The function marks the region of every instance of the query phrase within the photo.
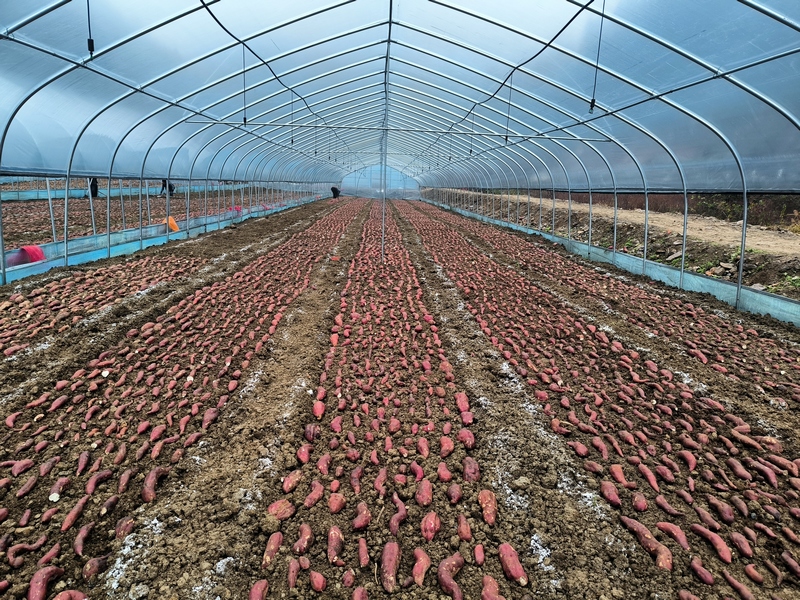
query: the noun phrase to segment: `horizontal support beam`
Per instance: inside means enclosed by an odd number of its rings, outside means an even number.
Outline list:
[[[477,132],[421,129],[411,129],[390,127],[348,126],[282,123],[274,122],[259,122],[249,121],[245,123],[241,121],[218,121],[190,120],[186,123],[202,124],[206,125],[215,124],[244,127],[249,126],[265,126],[295,128],[338,129],[364,131],[411,133],[481,137],[493,137],[523,139],[539,139],[571,141],[608,142],[612,140],[601,138],[583,138],[566,136],[560,137],[534,134],[528,135],[501,132],[497,133],[487,132]]]

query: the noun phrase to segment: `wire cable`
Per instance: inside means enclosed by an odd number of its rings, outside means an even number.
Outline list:
[[[589,113],[593,114],[596,102],[596,91],[599,66],[599,62],[601,43],[603,31],[605,8],[605,4],[606,0],[603,0],[603,3],[601,12],[600,25],[597,48],[596,61],[594,76],[594,80],[590,104]]]
[[[256,52],[243,40],[238,37],[225,26],[217,17],[208,5],[205,0],[200,0],[202,5],[211,17],[223,31],[233,39],[244,46],[258,61],[266,67],[278,83],[292,94],[293,99],[295,94],[302,101],[309,113],[315,116],[319,116],[316,112],[315,113],[302,95],[298,94],[289,86],[285,84],[273,69],[269,63]],[[351,149],[345,141],[340,139],[340,140],[349,151]],[[328,125],[324,117],[320,117],[324,125]],[[334,132],[337,138],[340,137]]]
[[[91,23],[90,0],[87,0],[87,14],[88,34],[87,45],[90,56],[90,59],[93,58],[94,48],[95,50],[94,41],[92,35]]]
[[[494,92],[483,100],[474,102],[472,106],[463,117],[453,123],[448,127],[448,131],[464,122],[475,109],[480,105],[485,104],[496,97],[516,71],[533,61],[552,45],[560,36],[595,0],[589,0],[586,4],[581,6],[575,14],[554,34],[550,40],[539,49],[536,53],[526,60],[512,68],[512,69]],[[430,0],[428,1],[459,12],[466,12],[456,7],[445,4],[439,0]],[[430,148],[438,142],[438,138],[427,147]],[[404,168],[410,167],[413,162],[408,164]]]

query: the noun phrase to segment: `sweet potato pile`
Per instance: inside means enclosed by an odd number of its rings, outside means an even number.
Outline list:
[[[16,525],[0,539],[0,550],[8,558],[0,564],[0,594],[7,588],[30,589],[29,597],[45,598],[47,588],[65,572],[48,563],[56,561],[62,566],[78,561],[88,582],[106,567],[110,540],[96,532],[111,529],[122,539],[136,527],[136,517],[114,510],[124,496],[128,506],[155,501],[174,464],[225,414],[225,406],[279,324],[289,304],[308,288],[310,269],[335,247],[343,232],[365,203],[347,203],[236,273],[203,288],[168,309],[154,321],[129,330],[121,342],[105,350],[72,375],[53,381],[49,390],[26,400],[4,418],[0,467],[0,521]],[[58,282],[52,288],[67,303],[83,289],[93,290],[99,306],[110,300],[105,291],[116,279],[111,273],[99,272]],[[131,270],[121,281],[129,294],[150,283],[157,273],[166,278],[180,275],[179,262],[142,259],[139,270]],[[41,567],[29,581],[18,581],[18,572],[33,563]]]
[[[681,555],[680,566],[689,566],[700,586],[726,582],[742,598],[753,597],[749,587],[772,589],[777,598],[787,576],[798,577],[797,559],[800,555],[800,460],[758,424],[748,422],[703,388],[695,388],[651,356],[620,341],[515,270],[499,265],[467,240],[471,235],[541,276],[576,289],[600,304],[604,299],[622,307],[630,322],[654,336],[682,344],[700,369],[709,369],[710,380],[719,374],[758,388],[779,408],[800,400],[800,350],[777,340],[765,338],[715,314],[709,314],[681,300],[668,300],[645,288],[611,276],[598,278],[593,270],[555,256],[517,236],[428,207],[403,203],[398,207],[420,235],[427,249],[461,290],[471,313],[503,358],[532,389],[555,431],[585,464],[586,472],[597,480],[602,497],[620,513],[620,519],[662,569],[677,569],[673,555]],[[703,566],[698,555],[710,556]]]

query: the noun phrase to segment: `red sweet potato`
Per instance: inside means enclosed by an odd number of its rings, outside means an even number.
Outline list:
[[[454,444],[451,438],[443,435],[440,439],[440,454],[441,458],[445,458],[451,454],[454,450]]]
[[[446,483],[452,481],[452,474],[449,470],[445,462],[440,462],[437,467],[437,477],[439,481]]]
[[[291,547],[295,555],[302,555],[307,551],[313,542],[314,536],[310,526],[306,523],[302,523],[299,527],[299,536],[297,542]]]
[[[468,482],[476,482],[480,480],[480,469],[478,463],[471,457],[467,456],[462,460],[463,470],[463,479]]]
[[[52,600],[87,600],[88,596],[84,592],[77,590],[63,590],[56,595]]]
[[[748,558],[753,558],[753,551],[746,537],[740,533],[732,530],[729,534],[729,539],[743,557]]]
[[[130,534],[134,527],[136,522],[133,516],[127,516],[119,519],[115,527],[116,539],[123,539],[129,534]]]
[[[430,480],[426,479],[422,479],[419,483],[415,495],[416,502],[422,507],[426,507],[432,502],[433,490]]]
[[[651,470],[642,462],[637,465],[637,468],[644,477],[650,486],[659,494],[659,487],[655,476]]]
[[[683,549],[688,551],[690,548],[688,541],[685,534],[680,527],[672,523],[666,522],[659,522],[655,524],[657,528],[668,535],[680,545]]]
[[[393,494],[392,501],[398,510],[390,519],[389,526],[390,534],[391,532],[396,538],[399,532],[399,526],[409,515],[404,503],[400,499],[396,492]]]
[[[711,530],[715,531],[719,531],[721,527],[711,515],[710,513],[700,506],[694,505],[693,507],[697,514],[703,524]]]
[[[272,503],[267,510],[269,514],[282,521],[291,517],[295,512],[295,507],[288,499],[281,499]]]
[[[451,504],[454,505],[460,501],[462,497],[462,492],[461,488],[458,484],[454,483],[448,487],[446,494]]]
[[[87,483],[85,488],[86,494],[91,495],[99,484],[109,479],[113,476],[113,472],[110,470],[103,470],[97,472],[91,477]]]
[[[470,449],[474,448],[475,442],[474,436],[470,430],[466,428],[461,428],[457,436],[458,441],[462,442],[462,443],[466,449]]]
[[[48,564],[55,558],[60,554],[60,543],[56,542],[37,562],[37,566],[44,566]]]
[[[703,538],[712,545],[723,562],[730,564],[732,560],[732,555],[729,547],[725,543],[720,536],[704,527],[695,523],[690,526],[690,530],[697,535]]]
[[[350,600],[368,600],[368,594],[365,588],[360,586],[353,590],[352,599]]]
[[[435,512],[431,511],[425,515],[421,523],[421,529],[423,537],[430,542],[441,528],[441,522],[439,517]]]
[[[737,580],[728,573],[726,569],[722,569],[722,574],[727,583],[735,590],[742,600],[755,600],[755,597],[747,587],[747,586]]]
[[[82,570],[82,575],[85,581],[90,582],[98,575],[106,570],[108,563],[109,555],[103,555],[105,556],[95,557],[86,562]]]
[[[615,508],[620,508],[621,502],[617,488],[612,482],[605,480],[600,483],[600,491],[602,496]]]
[[[269,585],[267,579],[262,579],[254,583],[249,591],[248,600],[266,600],[269,589]]]
[[[673,566],[672,553],[668,548],[656,540],[648,529],[641,522],[620,515],[620,519],[627,529],[636,535],[639,542],[642,547],[655,558],[656,566],[671,571]]]
[[[386,482],[388,476],[387,474],[387,470],[385,467],[380,469],[378,474],[373,484],[374,488],[382,498],[386,493],[385,481]]]
[[[457,518],[457,534],[461,540],[469,542],[472,538],[471,529],[466,517],[462,514],[459,514]]]
[[[355,518],[353,519],[352,524],[354,530],[359,530],[367,528],[372,518],[370,511],[366,502],[359,502],[356,508],[357,514]]]
[[[762,575],[758,572],[754,564],[749,564],[744,567],[745,573],[751,580],[760,585],[763,584],[764,579]]]
[[[358,541],[358,546],[357,553],[359,562],[359,566],[362,568],[366,567],[369,563],[369,554],[366,539],[362,537]]]
[[[481,600],[505,600],[504,596],[500,594],[498,582],[495,579],[488,575],[484,575],[482,581],[482,585]]]
[[[341,558],[341,554],[344,547],[344,537],[342,532],[337,526],[332,526],[328,533],[328,538],[327,557],[329,562],[333,565],[340,566],[344,566],[344,562]]]
[[[415,562],[412,570],[412,574],[414,581],[419,587],[423,586],[425,575],[431,564],[431,560],[422,548],[416,548],[413,553]]]
[[[614,480],[619,484],[628,489],[636,489],[637,484],[633,482],[627,482],[623,470],[622,465],[618,464],[613,464],[609,466],[609,472]]]
[[[382,585],[387,592],[393,593],[397,587],[397,573],[401,558],[400,548],[398,542],[390,541],[384,547],[381,555],[380,572],[380,577]]]
[[[83,551],[85,542],[96,522],[91,522],[81,528],[78,533],[73,543],[73,547],[75,554],[79,556],[83,556]]]
[[[501,565],[507,578],[518,583],[519,585],[524,586],[528,584],[528,577],[520,562],[516,551],[509,543],[501,543],[498,549]]]
[[[663,511],[671,516],[681,516],[684,514],[677,510],[670,505],[663,495],[658,495],[655,499],[656,505]]]
[[[437,579],[443,591],[455,600],[463,600],[463,593],[454,578],[465,564],[464,558],[457,551],[456,553],[440,562],[437,571]]]
[[[263,556],[261,565],[261,569],[265,569],[271,564],[278,552],[283,542],[283,535],[280,531],[272,533],[268,540]]]
[[[781,557],[791,572],[796,578],[800,578],[800,566],[789,551],[784,551],[781,555]]]
[[[647,510],[648,506],[647,501],[644,495],[639,492],[634,492],[632,499],[632,504],[634,509],[639,512],[643,512]]]
[[[491,490],[483,489],[478,493],[478,502],[482,510],[482,516],[487,525],[494,526],[496,522],[498,514],[498,510],[496,496]]]
[[[47,596],[47,588],[51,580],[59,577],[64,574],[64,570],[55,566],[45,566],[37,571],[30,580],[29,588],[27,596],[28,600],[45,600]]]
[[[61,529],[62,532],[69,530],[83,511],[86,504],[91,497],[88,495],[84,495],[70,511],[62,524]]]
[[[37,550],[47,542],[47,535],[43,535],[33,544],[22,543],[16,544],[7,549],[7,558],[8,562],[12,567],[17,568],[22,567],[24,560],[23,554]]]
[[[304,501],[304,505],[306,508],[310,508],[317,504],[318,501],[323,497],[324,493],[324,487],[319,481],[315,480],[311,482],[311,491],[305,499]]]
[[[333,515],[340,513],[347,501],[343,495],[336,493],[332,493],[328,498],[328,511],[329,509]]]
[[[709,504],[718,514],[723,522],[727,524],[730,524],[734,521],[735,517],[732,507],[712,494],[707,494],[706,497]]]
[[[294,589],[297,585],[297,581],[300,570],[300,564],[298,560],[294,558],[290,560],[287,572],[287,580],[289,589]]]
[[[167,475],[170,471],[172,467],[160,467],[160,466],[152,469],[145,478],[141,494],[142,500],[149,503],[155,500],[156,496],[155,488],[160,478]]]
[[[474,549],[474,557],[476,565],[481,566],[485,563],[485,550],[483,544],[477,544]]]
[[[288,474],[283,480],[282,487],[284,493],[289,493],[295,489],[300,482],[303,476],[302,470],[298,469]]]

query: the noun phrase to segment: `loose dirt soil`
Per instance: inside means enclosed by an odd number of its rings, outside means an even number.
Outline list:
[[[15,423],[0,426],[0,461],[30,459],[38,465],[18,477],[9,475],[10,463],[0,468],[0,505],[11,512],[0,524],[0,581],[10,582],[4,598],[25,598],[38,559],[58,540],[62,550],[53,563],[64,569],[46,599],[65,589],[82,589],[89,597],[118,599],[244,599],[255,580],[267,578],[270,598],[352,598],[341,579],[349,567],[371,598],[446,600],[435,578],[438,562],[459,551],[467,562],[456,578],[466,599],[480,598],[483,575],[494,577],[507,599],[568,599],[677,598],[681,588],[711,600],[735,595],[721,575],[725,567],[758,598],[800,598],[800,571],[793,574],[780,557],[782,550],[800,550],[780,529],[797,530],[798,496],[782,474],[779,489],[744,485],[740,488],[779,494],[780,500],[751,501],[748,519],[736,515],[736,527],[765,523],[778,533],[773,540],[760,530],[753,561],[734,553],[732,564],[724,564],[706,542],[694,535],[688,553],[655,527],[656,522],[675,521],[687,532],[698,517],[674,492],[686,483],[686,465],[675,486],[661,481],[663,495],[686,515],[675,520],[655,506],[648,483],[625,458],[616,458],[651,504],[644,513],[632,510],[629,491],[619,486],[626,505],[616,510],[600,494],[601,478],[584,469],[585,459],[565,442],[593,439],[580,433],[567,438],[554,432],[552,410],[571,428],[562,400],[608,379],[606,406],[617,401],[619,368],[587,369],[545,403],[529,376],[509,356],[499,331],[508,317],[499,316],[487,335],[478,290],[465,291],[457,260],[437,259],[436,231],[457,237],[504,280],[507,275],[530,292],[530,309],[552,316],[568,315],[600,330],[626,350],[597,349],[602,357],[638,356],[655,362],[688,391],[726,405],[725,411],[713,411],[689,395],[696,409],[674,414],[694,422],[673,433],[647,422],[648,444],[625,447],[626,457],[647,456],[651,444],[663,454],[686,431],[713,439],[697,454],[696,497],[704,506],[706,494],[732,495],[702,471],[724,461],[718,435],[734,436],[715,421],[730,412],[752,425],[751,436],[772,436],[783,444],[780,453],[790,460],[800,457],[800,332],[771,319],[737,313],[708,297],[681,293],[576,259],[553,245],[476,223],[418,203],[387,204],[387,256],[403,259],[382,270],[379,258],[379,203],[346,199],[307,205],[196,238],[91,265],[54,271],[0,289],[0,304],[15,294],[27,295],[52,281],[149,256],[192,257],[201,265],[184,276],[123,299],[113,307],[42,340],[34,347],[0,359],[0,418],[20,411]],[[107,438],[87,436],[86,406],[68,414],[47,410],[55,395],[39,407],[26,406],[110,350],[135,342],[129,335],[213,292],[215,283],[253,288],[237,275],[263,256],[275,256],[296,234],[354,207],[339,240],[329,248],[307,244],[299,250],[314,257],[303,292],[291,299],[267,340],[246,362],[216,420],[172,463],[167,449],[160,458],[133,460],[133,452],[151,431],[130,439],[128,457],[117,466],[109,458],[97,467],[114,471],[70,532],[59,531],[64,515],[83,495],[88,473],[75,474],[79,451],[100,457]],[[386,424],[381,423],[374,443],[390,472],[385,496],[373,486],[379,467],[369,461],[368,439],[359,439],[360,458],[348,461],[331,421],[337,413],[331,382],[338,368],[358,402],[373,402],[358,434],[365,430],[384,394],[365,389],[370,366],[394,369],[365,348],[345,356],[331,337],[344,306],[359,299],[350,282],[355,270],[365,291],[391,286],[388,277],[400,272],[418,285],[420,332],[437,335],[441,345],[427,355],[434,368],[424,371],[408,356],[415,379],[397,384],[404,398],[411,386],[440,388],[455,415],[453,392],[462,390],[470,400],[475,449],[457,446],[446,462],[465,496],[459,504],[450,503],[435,475],[443,426],[452,421],[454,440],[461,421],[434,409],[430,458],[403,442],[412,421],[423,425],[427,419],[405,415],[391,451],[385,446]],[[713,317],[716,330],[739,327],[748,340],[739,351],[750,363],[726,358],[727,373],[687,354],[688,331]],[[409,510],[398,536],[402,551],[397,591],[389,595],[380,584],[380,551],[389,540],[394,491]],[[434,484],[433,508],[442,518],[442,530],[428,543],[420,534],[420,521],[428,510],[415,503],[415,483],[395,479],[415,457]],[[301,523],[310,525],[316,539],[306,554],[311,568],[328,578],[324,593],[313,592],[305,569],[292,590],[286,580]],[[674,555],[674,571],[660,568],[620,521],[619,513],[641,520]],[[647,294],[682,312],[672,330],[630,310],[619,290]],[[523,587],[505,577],[497,556],[501,541],[515,547],[531,583]],[[563,343],[544,321],[529,350],[543,374],[553,364],[544,357]],[[59,476],[73,479],[59,503],[64,505],[50,524],[42,524],[50,488]],[[58,454],[65,458],[22,499],[16,492],[42,461]],[[159,484],[155,501],[143,503],[140,494],[145,474],[156,464],[172,467]],[[410,581],[414,547],[423,547],[434,562],[420,589]],[[500,507],[496,526],[487,525],[476,499],[480,489],[492,489]],[[130,487],[106,516],[98,513],[104,501],[115,492],[122,469],[136,468]],[[326,553],[328,531],[335,525],[344,532],[343,566],[334,566]],[[10,544],[31,543],[44,534],[48,540],[15,568],[6,553]],[[524,259],[527,252],[543,252],[554,265],[577,279],[556,277]],[[279,530],[286,538],[274,561],[264,569],[261,560],[268,538]],[[322,477],[314,464],[329,447],[344,471]],[[311,509],[302,507],[311,478],[325,483],[326,497]],[[718,580],[715,586],[702,586],[688,564],[697,555]],[[359,500],[367,501],[373,522],[360,533],[350,526]],[[80,572],[89,558],[108,555],[106,571],[87,582]],[[284,497],[298,506],[296,515],[279,521],[267,508]],[[309,464],[298,461],[298,448],[309,441],[307,424],[320,424]],[[72,551],[76,528],[95,522],[82,558]],[[339,515],[327,510],[334,479],[348,503]],[[481,466],[480,482],[462,479],[463,458],[471,457]],[[322,384],[329,388],[325,415],[318,422],[311,412]],[[370,564],[361,568],[356,559],[356,538],[367,539]],[[744,565],[755,561],[766,582],[762,587],[745,578]],[[355,496],[349,475],[353,466],[364,465],[363,490]],[[114,526],[126,515],[136,522],[131,534],[117,537]],[[468,541],[456,535],[456,517],[464,514],[473,536]],[[588,294],[577,280],[586,271],[603,293]],[[286,476],[297,470],[304,474],[297,490],[282,490]],[[780,584],[763,564],[771,559],[787,578]],[[476,565],[473,551],[478,543],[486,548],[486,565]],[[77,417],[65,437],[55,440],[51,432],[69,423]],[[609,409],[609,431],[626,430]],[[234,326],[254,316],[232,311]],[[500,296],[486,298],[487,306],[503,309]],[[30,438],[51,443],[34,453]],[[52,429],[31,435],[42,422]],[[739,458],[758,455],[749,446]],[[778,509],[780,521],[761,506]],[[755,375],[741,367],[760,364]],[[368,303],[359,313],[377,313]],[[30,509],[30,524],[18,524]],[[720,428],[711,435],[706,420]],[[590,422],[581,405],[579,418]]]
[[[800,236],[785,228],[750,225],[747,231],[743,284],[800,301]],[[735,223],[690,213],[687,224],[686,270],[729,281],[737,281],[739,252],[742,235],[741,222]],[[680,267],[681,262],[683,214],[650,211],[648,221],[648,259]],[[589,223],[589,205],[573,201],[571,219],[567,200],[557,199],[555,203],[555,233],[588,243]],[[622,252],[641,257],[644,252],[644,211],[618,209],[616,246]],[[525,225],[529,223],[527,196],[503,196],[496,196],[493,209],[490,196],[482,196],[482,204],[469,206],[469,210],[483,210],[488,216]],[[614,211],[612,207],[596,204],[592,208],[592,244],[611,249],[614,244]],[[553,228],[553,200],[545,198],[542,203],[541,224],[543,231],[550,232]],[[539,201],[532,199],[530,209],[530,225],[536,229],[539,224]],[[463,206],[464,199],[476,201],[477,196],[469,192],[460,192],[459,206]]]

